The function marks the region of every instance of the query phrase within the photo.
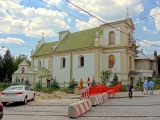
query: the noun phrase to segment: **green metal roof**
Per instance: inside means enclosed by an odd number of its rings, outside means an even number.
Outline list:
[[[44,67],[38,67],[38,71],[37,71],[40,76],[51,76],[50,71],[48,70]]]
[[[61,51],[68,50],[77,49],[81,48],[92,47],[94,46],[96,33],[99,29],[99,27],[97,27],[95,28],[89,29],[73,33],[67,34],[65,37],[59,44],[56,48],[55,51]]]
[[[33,66],[29,66],[29,70],[32,72],[34,72],[34,67]]]
[[[52,47],[53,46],[57,44],[59,42],[57,41],[55,42],[45,43],[41,45],[41,46],[36,52],[33,56],[36,56],[49,54],[53,52]]]
[[[100,28],[98,27],[90,29],[89,29],[73,33],[67,34],[62,41],[59,41],[47,43],[42,44],[40,48],[37,50],[33,56],[37,56],[50,54],[50,53],[62,51],[69,50],[85,48],[90,47],[94,47],[96,32],[99,31],[100,37],[103,33],[103,31],[98,29]],[[57,47],[56,47],[53,52],[52,47],[52,46],[56,45],[57,43]]]

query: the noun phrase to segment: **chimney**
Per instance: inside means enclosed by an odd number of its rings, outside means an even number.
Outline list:
[[[154,53],[154,57],[157,57],[157,51],[155,49]]]
[[[140,52],[143,53],[143,49],[141,49]]]
[[[65,30],[67,31],[63,31],[59,32],[59,41],[63,40],[66,35],[71,33],[70,32],[69,30]]]

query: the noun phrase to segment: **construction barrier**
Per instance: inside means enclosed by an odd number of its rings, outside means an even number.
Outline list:
[[[81,100],[69,105],[68,110],[68,116],[71,118],[76,118],[86,112],[90,109],[91,109],[92,105],[91,107],[91,103],[90,99],[84,99],[86,100]]]
[[[89,91],[89,95],[91,96],[104,93],[105,92],[107,92],[109,96],[114,96],[114,94],[120,91],[121,87],[121,82],[118,83],[118,84],[113,87],[109,87],[101,84],[98,84],[94,86],[90,87]]]
[[[89,97],[91,102],[92,106],[99,105],[97,104],[103,103],[103,99],[102,94],[97,95],[91,96]]]
[[[107,92],[103,92],[105,93],[102,93],[103,101],[104,102],[109,99],[108,93]]]
[[[80,99],[87,99],[85,98],[89,99],[89,89],[83,89],[81,90],[80,91]]]

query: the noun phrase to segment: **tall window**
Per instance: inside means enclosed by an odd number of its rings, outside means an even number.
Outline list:
[[[61,68],[64,68],[65,67],[65,63],[66,61],[64,57],[62,58],[61,59]]]
[[[128,37],[128,43],[129,43],[133,42],[131,40],[131,36],[129,32]]]
[[[48,62],[48,69],[50,69],[51,63],[51,58]]]
[[[110,55],[109,58],[109,68],[113,68],[115,61],[115,59],[113,55]]]
[[[38,67],[41,67],[41,61],[39,59],[38,63]]]
[[[109,34],[109,45],[114,44],[115,44],[115,34],[112,30]]]
[[[22,66],[21,73],[25,73],[25,68],[23,67]]]
[[[82,66],[83,68],[84,64],[84,58],[85,57],[81,56],[79,58],[79,66]]]

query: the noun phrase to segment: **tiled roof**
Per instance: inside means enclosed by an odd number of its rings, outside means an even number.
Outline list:
[[[31,72],[34,72],[34,67],[32,66],[30,66],[28,67]]]
[[[53,52],[52,47],[53,46],[57,44],[59,42],[57,41],[55,42],[45,43],[41,45],[41,47],[37,50],[33,56],[36,56],[49,54]]]
[[[51,76],[50,71],[48,70],[44,67],[38,67],[38,71],[37,71],[40,76]]]
[[[154,60],[154,55],[146,55],[140,52],[136,55],[138,56],[134,59],[144,59],[142,60],[146,59],[150,60]]]
[[[65,37],[59,44],[56,48],[55,51],[60,51],[69,50],[83,48],[89,47],[93,47],[95,42],[96,33],[99,29],[99,27],[97,27],[95,28],[89,29],[73,33],[67,34]]]

